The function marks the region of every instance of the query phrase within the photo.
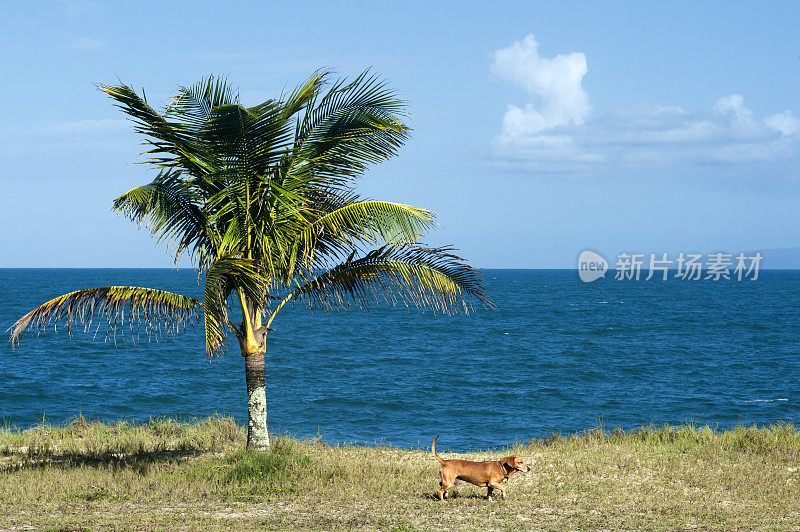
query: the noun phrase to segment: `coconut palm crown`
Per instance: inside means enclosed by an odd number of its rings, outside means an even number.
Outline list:
[[[112,337],[127,322],[149,336],[181,331],[187,322],[203,317],[207,356],[216,356],[226,347],[228,331],[235,336],[244,359],[248,394],[248,447],[263,449],[270,447],[266,424],[265,365],[266,336],[277,313],[289,302],[301,301],[312,308],[345,309],[400,303],[443,313],[467,313],[475,306],[491,306],[478,272],[446,248],[428,248],[418,242],[434,223],[434,214],[426,209],[391,202],[362,199],[354,192],[355,182],[369,166],[394,156],[407,138],[405,103],[377,77],[365,71],[352,81],[332,80],[327,72],[316,72],[296,89],[253,107],[241,106],[238,95],[224,79],[211,76],[190,87],[180,87],[161,113],[152,108],[145,97],[124,84],[99,86],[134,123],[135,130],[144,136],[146,162],[158,171],[153,181],[123,194],[114,201],[114,209],[150,231],[159,241],[174,245],[176,262],[186,255],[205,277],[204,301],[150,288],[118,286],[85,289],[62,295],[30,311],[11,327],[11,342],[17,344],[25,330],[42,331],[49,323],[63,322],[88,328],[96,319]],[[234,323],[228,310],[236,306],[242,321]]]

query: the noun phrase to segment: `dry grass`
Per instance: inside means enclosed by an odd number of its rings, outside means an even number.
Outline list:
[[[532,473],[511,476],[508,500],[485,501],[485,490],[466,485],[456,489],[451,500],[442,503],[434,499],[439,467],[428,451],[401,450],[384,447],[328,446],[316,440],[302,441],[279,437],[270,453],[244,453],[244,431],[229,418],[216,417],[187,424],[158,419],[139,426],[123,423],[110,425],[79,418],[64,427],[41,426],[27,431],[0,430],[0,528],[182,530],[223,530],[275,528],[331,529],[338,528],[407,530],[438,529],[627,529],[631,530],[718,529],[800,529],[800,432],[787,423],[760,429],[741,427],[725,433],[691,427],[647,428],[632,432],[594,430],[566,438],[554,437],[515,446],[513,452],[532,458]],[[470,459],[496,458],[505,453],[472,453],[460,456]]]

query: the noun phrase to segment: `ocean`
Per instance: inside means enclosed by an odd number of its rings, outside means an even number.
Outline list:
[[[399,447],[426,447],[438,433],[442,449],[462,450],[497,447],[557,432],[563,435],[602,425],[605,429],[689,423],[720,429],[788,420],[800,425],[800,270],[762,270],[756,281],[613,280],[613,271],[603,279],[584,284],[574,270],[484,270],[488,291],[498,308],[453,318],[404,308],[379,308],[363,312],[312,312],[300,305],[284,309],[273,323],[266,354],[268,422],[271,433],[318,437],[330,443],[390,444]],[[44,336],[26,335],[15,350],[5,340],[0,348],[0,422],[23,429],[41,422],[62,423],[79,414],[92,419],[141,421],[166,416],[185,420],[220,413],[246,423],[245,365],[235,346],[211,361],[205,355],[201,323],[179,335],[151,342],[119,337],[116,345],[77,331],[70,339],[63,327]],[[0,327],[4,331],[26,312],[59,294],[82,288],[129,284],[175,291],[198,298],[203,293],[195,271],[167,269],[0,269]]]

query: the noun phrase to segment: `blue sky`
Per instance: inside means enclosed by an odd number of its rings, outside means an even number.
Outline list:
[[[178,84],[189,84],[210,73],[225,75],[240,88],[244,104],[256,104],[294,85],[319,67],[351,76],[371,66],[409,101],[414,135],[400,156],[368,172],[359,189],[364,195],[422,206],[437,211],[440,227],[426,240],[433,244],[453,243],[476,267],[572,267],[580,251],[590,247],[611,257],[618,252],[742,251],[800,246],[800,103],[800,8],[796,3],[684,2],[675,3],[589,2],[280,2],[74,2],[7,3],[0,26],[4,83],[0,84],[0,206],[0,267],[171,267],[169,253],[109,209],[114,197],[152,178],[152,171],[138,163],[139,140],[124,117],[93,84],[120,81],[146,89],[149,99],[164,103]]]

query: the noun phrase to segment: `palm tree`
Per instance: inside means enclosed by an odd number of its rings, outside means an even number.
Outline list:
[[[235,336],[245,363],[249,415],[247,447],[261,449],[270,447],[266,423],[265,362],[266,338],[276,314],[289,302],[301,301],[312,308],[349,309],[384,303],[412,305],[437,312],[468,312],[475,304],[490,305],[479,274],[447,248],[427,248],[417,242],[434,223],[433,212],[408,205],[360,198],[354,191],[355,181],[369,166],[395,155],[410,131],[403,121],[406,105],[376,77],[365,72],[352,81],[330,81],[327,72],[317,72],[291,92],[253,107],[245,107],[225,80],[212,76],[190,87],[180,87],[161,114],[127,85],[99,86],[134,121],[136,131],[144,135],[148,163],[158,171],[153,181],[123,194],[114,201],[114,209],[150,231],[159,240],[175,245],[175,262],[187,255],[205,276],[204,301],[151,288],[115,286],[79,290],[50,300],[19,319],[10,330],[13,346],[27,328],[37,331],[60,321],[88,329],[96,318],[104,327],[109,339],[128,323],[130,335],[175,333],[202,315],[207,356],[217,356],[226,345],[228,330]]]

